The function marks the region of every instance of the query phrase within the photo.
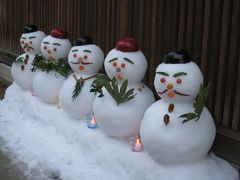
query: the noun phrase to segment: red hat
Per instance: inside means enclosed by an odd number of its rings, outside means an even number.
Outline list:
[[[116,47],[116,51],[117,50],[124,52],[134,52],[138,51],[138,45],[136,39],[128,37],[124,37],[126,38],[123,38],[117,41]]]
[[[67,39],[67,31],[63,28],[54,28],[56,29],[52,29],[51,34],[52,37],[62,39]]]

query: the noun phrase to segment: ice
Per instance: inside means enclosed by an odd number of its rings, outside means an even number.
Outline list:
[[[107,136],[99,129],[88,129],[85,120],[76,120],[72,119],[61,109],[57,109],[56,105],[46,104],[41,101],[38,97],[32,96],[30,92],[22,90],[14,82],[7,90],[3,101],[0,101],[0,136],[6,141],[5,146],[16,154],[16,161],[21,161],[27,164],[27,170],[29,173],[33,169],[38,169],[40,173],[47,169],[53,170],[54,174],[64,180],[154,180],[158,179],[165,180],[185,180],[190,177],[194,177],[195,180],[209,180],[204,178],[203,174],[210,172],[211,176],[210,180],[227,180],[229,176],[237,176],[234,171],[227,172],[229,165],[212,154],[207,159],[195,164],[173,167],[164,167],[152,160],[150,156],[145,151],[141,152],[132,152],[129,143],[129,139],[115,139]],[[225,170],[224,174],[219,172]]]

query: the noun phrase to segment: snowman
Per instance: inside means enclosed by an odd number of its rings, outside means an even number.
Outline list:
[[[71,48],[68,57],[68,61],[74,73],[69,76],[62,86],[59,96],[60,101],[64,110],[72,117],[76,119],[84,119],[85,115],[93,113],[93,102],[95,98],[94,94],[90,92],[91,85],[93,81],[102,67],[104,59],[104,55],[102,51],[98,46],[94,44],[91,38],[87,36],[77,38],[75,42],[75,46]],[[79,87],[76,86],[79,84]],[[76,89],[79,88],[79,91]]]
[[[33,25],[28,25],[24,27],[24,32],[21,36],[20,41],[21,46],[23,49],[25,53],[19,56],[13,64],[12,63],[11,73],[14,80],[20,87],[26,90],[31,90],[32,92],[32,84],[35,73],[30,70],[32,67],[32,63],[35,56],[35,55],[40,53],[40,48],[41,42],[45,35],[42,31],[39,31],[37,26]]]
[[[154,84],[156,90],[161,99],[150,106],[145,113],[141,124],[140,133],[144,147],[153,158],[154,160],[167,167],[177,166],[181,167],[185,164],[189,164],[188,168],[186,168],[186,172],[193,173],[189,168],[199,162],[207,161],[208,153],[213,143],[216,131],[213,119],[210,113],[206,107],[204,107],[204,101],[201,101],[207,97],[203,92],[206,92],[202,85],[203,81],[203,76],[198,66],[194,62],[190,61],[189,55],[185,50],[169,52],[164,58],[164,62],[159,65],[156,70],[156,74]],[[210,179],[207,174],[203,173],[204,179]],[[192,178],[185,178],[184,180],[191,180]]]
[[[64,67],[64,62],[61,63],[60,60],[62,58],[66,58],[71,47],[71,43],[70,42],[67,38],[67,31],[62,28],[56,28],[51,31],[51,35],[49,35],[42,40],[41,47],[41,52],[44,59],[45,66],[44,66],[40,69],[43,71],[38,71],[33,80],[33,86],[34,90],[39,98],[43,101],[48,103],[53,104],[58,102],[58,95],[61,87],[63,83],[66,79],[67,78],[60,74],[61,70],[57,71],[56,68],[60,67]]]
[[[143,117],[145,111],[154,101],[154,96],[150,89],[144,84],[141,81],[143,78],[147,69],[147,62],[145,57],[141,51],[138,48],[136,40],[132,38],[122,38],[117,42],[116,47],[110,51],[105,59],[104,65],[106,72],[110,79],[114,77],[116,78],[119,85],[122,86],[125,80],[128,80],[128,84],[127,89],[133,89],[134,98],[124,103],[118,104],[105,88],[102,89],[103,93],[103,97],[96,98],[94,102],[93,109],[96,120],[99,126],[107,135],[115,137],[128,137],[138,135],[141,121]]]

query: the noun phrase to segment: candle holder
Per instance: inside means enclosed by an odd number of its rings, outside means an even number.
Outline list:
[[[130,141],[131,149],[133,152],[139,152],[143,151],[143,146],[141,140],[140,135],[138,135],[130,137]]]
[[[89,113],[91,114],[88,114],[86,115],[87,127],[91,129],[96,129],[98,127],[95,119],[93,114]]]
[[[61,109],[62,107],[61,103],[59,99],[59,97],[57,97],[56,104],[58,109]]]
[[[37,96],[37,94],[35,93],[33,88],[31,84],[30,92],[31,90],[31,95],[33,96]]]

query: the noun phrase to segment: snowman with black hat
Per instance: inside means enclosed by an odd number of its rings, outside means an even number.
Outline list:
[[[59,98],[63,108],[72,118],[78,119],[82,119],[88,114],[93,114],[93,103],[95,96],[93,93],[90,93],[91,85],[95,79],[103,65],[104,55],[101,49],[97,45],[93,44],[93,40],[88,36],[84,36],[76,39],[75,44],[71,49],[68,56],[68,62],[74,72],[74,73],[70,75],[64,83],[60,91]]]
[[[32,65],[31,65],[35,56],[35,55],[40,53],[40,48],[42,39],[46,36],[44,32],[38,30],[38,27],[34,25],[28,25],[24,27],[24,31],[22,35],[21,34],[20,42],[21,46],[25,53],[21,55],[16,59],[12,65],[11,72],[14,82],[22,88],[26,90],[31,90],[32,92],[32,84],[35,73],[31,71]]]
[[[105,59],[104,66],[109,79],[103,83],[102,92],[100,96],[95,99],[93,108],[94,112],[95,118],[99,126],[107,135],[115,137],[127,137],[139,135],[140,124],[143,117],[145,111],[154,101],[154,96],[151,90],[143,83],[141,81],[143,78],[147,69],[147,62],[145,57],[143,53],[139,50],[137,42],[134,38],[122,38],[117,42],[116,47],[110,51]],[[98,82],[104,82],[102,80]],[[102,83],[98,83],[101,85]]]
[[[67,39],[67,31],[62,28],[56,28],[51,31],[51,34],[46,37],[42,40],[41,46],[41,50],[42,56],[36,56],[33,62],[33,71],[38,70],[38,71],[33,80],[33,87],[35,92],[40,99],[45,102],[52,104],[59,103],[58,97],[61,86],[68,76],[70,72],[70,68],[67,62],[67,56],[71,46],[69,39]]]
[[[232,167],[222,160],[212,154],[207,155],[214,141],[216,131],[213,119],[208,109],[204,106],[207,96],[209,86],[203,87],[203,77],[200,69],[190,58],[188,52],[183,50],[179,51],[172,51],[166,54],[164,58],[164,62],[157,67],[154,83],[157,93],[162,98],[148,108],[144,115],[141,126],[140,133],[144,147],[152,157],[166,168],[166,180],[190,180],[194,179],[203,180],[237,180],[237,173]]]

